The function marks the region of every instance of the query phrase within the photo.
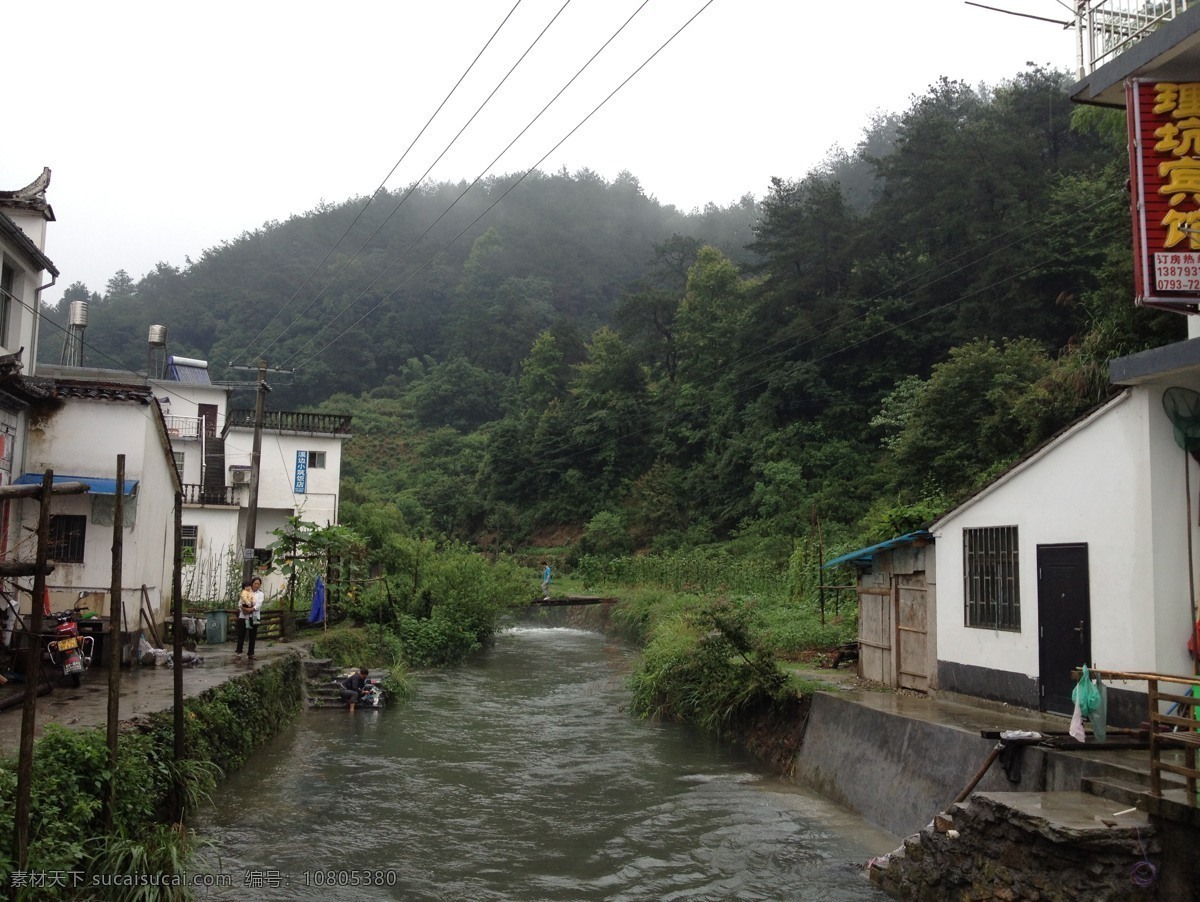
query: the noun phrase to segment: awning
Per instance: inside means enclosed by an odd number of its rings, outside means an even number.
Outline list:
[[[54,484],[77,482],[89,485],[91,494],[99,494],[116,495],[116,480],[112,478],[106,478],[71,475],[61,475],[55,474],[52,478]],[[13,481],[13,485],[41,485],[44,477],[41,473],[25,473]],[[125,479],[124,484],[124,495],[131,496],[135,493],[139,480]]]
[[[822,569],[826,569],[845,563],[867,566],[871,564],[875,553],[908,544],[932,540],[932,534],[926,530],[919,530],[864,548],[844,554],[824,563]]]

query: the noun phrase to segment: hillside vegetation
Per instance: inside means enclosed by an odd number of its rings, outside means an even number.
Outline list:
[[[460,539],[500,552],[577,537],[574,552],[611,555],[723,546],[781,563],[817,533],[830,551],[894,535],[926,521],[1107,396],[1107,359],[1183,336],[1182,318],[1133,308],[1123,117],[1071,108],[1063,74],[1033,67],[990,89],[941,80],[899,114],[878,117],[853,151],[837,150],[813,172],[772,180],[763,199],[685,213],[655,202],[629,173],[610,183],[589,172],[498,178],[473,188],[445,213],[466,185],[439,184],[326,206],[213,247],[182,270],[162,265],[137,281],[120,271],[101,294],[77,283],[65,296],[92,300],[87,364],[143,368],[147,325],[167,324],[173,353],[208,358],[219,376],[226,361],[296,368],[294,380],[274,379],[270,405],[351,413],[355,420],[344,468],[344,520],[383,549],[387,535]],[[57,355],[49,327],[43,354]]]

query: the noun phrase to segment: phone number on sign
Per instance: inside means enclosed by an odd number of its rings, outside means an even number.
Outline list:
[[[1168,278],[1200,278],[1200,265],[1196,264],[1159,264],[1156,268],[1157,275],[1159,279]]]
[[[1192,278],[1164,278],[1160,276],[1156,278],[1156,289],[1160,291],[1200,291],[1200,276]]]
[[[303,884],[307,887],[385,886],[394,887],[397,883],[397,873],[391,870],[328,870],[328,871],[303,872]]]

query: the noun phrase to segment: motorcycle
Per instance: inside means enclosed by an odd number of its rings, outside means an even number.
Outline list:
[[[81,674],[91,665],[94,642],[94,637],[80,635],[76,611],[63,611],[52,614],[57,623],[55,630],[55,638],[46,644],[52,661],[56,666],[61,666],[64,676],[69,676],[74,687],[79,687],[81,683]]]

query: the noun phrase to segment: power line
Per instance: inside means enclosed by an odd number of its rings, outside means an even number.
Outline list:
[[[523,172],[521,176],[474,219],[408,276],[400,285],[384,296],[379,301],[345,329],[315,353],[293,368],[298,370],[313,360],[374,312],[436,259],[446,250],[456,242],[531,174],[556,150],[571,137],[621,90],[630,81],[635,77],[673,41],[684,30],[716,0],[707,0],[702,7],[683,23],[680,27],[599,103],[578,123],[529,168]],[[368,288],[361,293],[328,324],[312,337],[315,338],[359,300],[370,288],[380,280],[376,279]],[[449,212],[449,208],[416,240],[419,241]],[[289,362],[301,352],[297,352],[287,359],[285,363]],[[300,350],[310,345],[314,339],[310,339]],[[453,203],[457,203],[466,192],[465,190]],[[384,274],[396,265],[397,259]]]
[[[379,194],[422,136],[457,90],[520,5],[522,0],[517,1],[454,84],[391,169],[360,209],[355,217],[325,256],[309,273],[302,283],[282,306],[260,330],[243,350],[234,355],[235,360],[248,351],[270,326],[299,295],[330,258],[364,214],[366,210]],[[317,300],[330,285],[327,284],[309,306]],[[351,258],[357,257],[364,248],[360,247]]]

